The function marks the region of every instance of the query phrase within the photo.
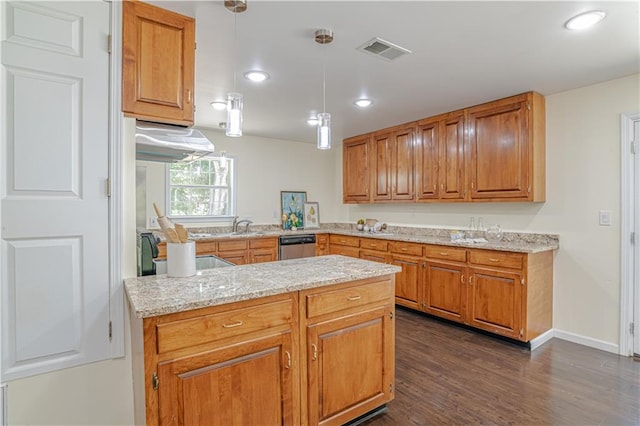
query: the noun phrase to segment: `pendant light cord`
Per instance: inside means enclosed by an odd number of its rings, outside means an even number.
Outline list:
[[[323,53],[322,55],[323,59],[323,113],[326,113],[326,43],[323,43],[322,49]]]
[[[237,50],[238,52],[237,45],[237,16],[238,12],[234,9],[234,61],[234,65],[233,82],[234,92],[236,92],[237,72],[237,57],[238,55]]]

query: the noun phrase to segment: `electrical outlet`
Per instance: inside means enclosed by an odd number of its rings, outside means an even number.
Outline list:
[[[602,226],[611,226],[611,211],[605,210],[600,210],[599,213],[599,225]]]
[[[149,223],[148,228],[159,228],[159,226],[158,221],[156,216],[151,216],[153,217],[149,217]]]

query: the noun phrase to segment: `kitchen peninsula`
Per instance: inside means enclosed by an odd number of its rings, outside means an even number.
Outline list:
[[[401,270],[397,266],[335,255],[255,264],[201,271],[195,277],[173,278],[162,275],[125,279],[125,286],[131,309],[133,363],[136,424],[179,424],[188,423],[211,424],[343,424],[383,405],[394,398],[394,296],[395,274]]]

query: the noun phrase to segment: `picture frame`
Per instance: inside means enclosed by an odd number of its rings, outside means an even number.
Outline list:
[[[282,228],[285,230],[289,230],[304,229],[304,204],[307,200],[307,196],[306,191],[281,191],[280,201],[281,209],[281,218]]]
[[[316,229],[320,228],[319,215],[319,202],[304,202],[304,215],[305,229]]]

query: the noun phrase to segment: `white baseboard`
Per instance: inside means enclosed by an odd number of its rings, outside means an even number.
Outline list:
[[[530,346],[530,350],[532,351],[539,347],[554,337],[554,330],[552,329],[544,333],[533,339],[529,342]]]
[[[575,343],[612,353],[619,354],[619,349],[618,345],[612,343],[599,340],[577,334],[555,329],[553,329],[553,336],[563,340],[566,340]]]

